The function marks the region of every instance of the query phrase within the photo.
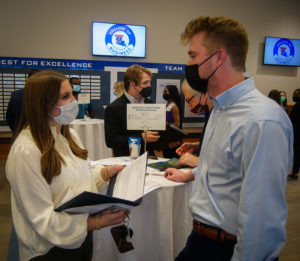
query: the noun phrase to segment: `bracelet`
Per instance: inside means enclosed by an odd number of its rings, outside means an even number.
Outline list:
[[[96,216],[94,219],[95,223],[94,221],[94,229],[92,230],[96,230],[97,229],[97,225]]]
[[[110,178],[108,174],[108,171],[106,167],[102,168],[100,172],[101,176],[104,181],[108,181]]]

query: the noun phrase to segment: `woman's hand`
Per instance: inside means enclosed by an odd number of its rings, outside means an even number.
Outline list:
[[[118,164],[114,165],[108,166],[105,168],[107,169],[107,173],[110,179],[112,177],[121,171],[125,166],[123,165],[116,165]]]
[[[110,179],[111,178],[122,170],[125,166],[123,165],[116,165],[118,164],[110,166],[105,167],[100,170],[100,174],[102,178],[105,182],[109,181]]]
[[[97,215],[92,217],[88,217],[87,221],[88,225],[88,231],[94,230],[98,230],[108,226],[110,226],[122,223],[129,214],[131,212],[124,210],[121,211],[108,213]]]

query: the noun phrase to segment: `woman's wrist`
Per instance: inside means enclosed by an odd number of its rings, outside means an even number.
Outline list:
[[[96,229],[96,221],[94,217],[88,217],[87,222],[87,229],[88,231],[92,231]]]
[[[88,228],[88,231],[98,230],[102,228],[101,225],[100,217],[98,216],[94,216],[96,217],[88,217],[87,224],[88,222],[87,230]]]
[[[110,176],[109,176],[107,167],[105,167],[101,169],[100,172],[101,176],[104,181],[106,181],[110,180]]]

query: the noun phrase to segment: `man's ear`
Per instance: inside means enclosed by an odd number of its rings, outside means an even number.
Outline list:
[[[134,81],[130,81],[129,85],[129,89],[136,87],[137,85]]]
[[[227,57],[227,53],[225,49],[222,48],[218,50],[217,59],[217,65],[218,67],[222,65],[225,61]]]

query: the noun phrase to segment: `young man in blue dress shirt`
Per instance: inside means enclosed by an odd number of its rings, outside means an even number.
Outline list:
[[[287,216],[287,207],[285,199],[285,189],[287,177],[293,158],[293,132],[291,123],[286,113],[275,103],[257,90],[253,78],[245,78],[243,74],[248,46],[248,37],[244,27],[235,20],[222,17],[199,17],[188,23],[182,36],[183,43],[189,43],[188,53],[189,57],[186,69],[186,78],[192,88],[203,93],[207,91],[214,104],[206,129],[198,165],[194,171],[185,174],[173,169],[167,169],[165,175],[168,179],[178,181],[187,181],[195,179],[189,205],[194,219],[193,230],[187,240],[186,246],[177,257],[175,261],[188,260],[222,260],[246,261],[277,260],[286,240],[285,227]]]

